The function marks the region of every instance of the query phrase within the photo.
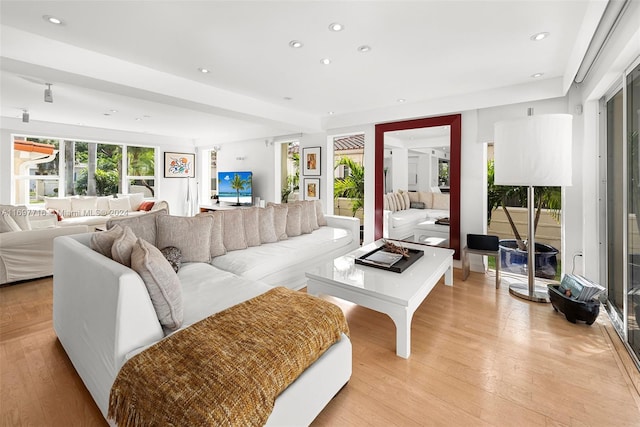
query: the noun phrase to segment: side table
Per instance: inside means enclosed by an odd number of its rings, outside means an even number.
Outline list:
[[[486,256],[491,256],[495,258],[496,270],[496,289],[499,288],[500,280],[500,271],[501,267],[500,256],[500,251],[485,250],[477,249],[471,249],[466,246],[462,249],[463,278],[464,282],[468,277],[470,268],[468,257],[469,254],[476,254]]]

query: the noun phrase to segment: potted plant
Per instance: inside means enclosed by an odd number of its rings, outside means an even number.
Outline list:
[[[334,169],[341,165],[347,166],[349,174],[343,178],[334,180],[334,198],[342,197],[351,199],[352,204],[351,207],[353,217],[355,217],[358,210],[364,208],[364,166],[347,157],[341,157],[336,164]],[[360,224],[361,242],[363,238],[363,224]]]
[[[497,208],[502,208],[513,232],[515,239],[500,239],[501,263],[503,270],[524,274],[528,260],[527,243],[521,236],[507,206],[527,207],[527,187],[521,186],[500,186],[494,184],[494,164],[492,159],[488,164],[488,223],[490,224],[492,211]],[[536,187],[534,204],[536,209],[534,224],[534,233],[537,228],[543,207],[549,208],[553,217],[558,220],[561,207],[561,193],[559,187]],[[555,278],[557,271],[557,258],[558,250],[550,245],[535,242],[535,276],[538,277],[551,279]]]

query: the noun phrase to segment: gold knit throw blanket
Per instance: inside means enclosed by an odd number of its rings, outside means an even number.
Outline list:
[[[164,339],[127,361],[120,371],[111,389],[108,416],[116,421],[119,427],[136,426],[253,426],[264,425],[273,409],[276,397],[334,343],[338,341],[342,332],[348,335],[348,325],[340,308],[333,304],[307,294],[279,287],[209,317]]]

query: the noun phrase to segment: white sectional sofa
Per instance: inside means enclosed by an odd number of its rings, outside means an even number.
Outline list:
[[[134,270],[90,249],[92,233],[55,239],[53,321],[55,331],[72,362],[106,419],[110,389],[122,365],[133,355],[165,337],[167,331],[160,323],[143,278]],[[278,235],[278,240],[271,243],[259,243],[246,232],[247,241],[254,245],[215,256],[208,262],[191,262],[183,264],[177,272],[181,287],[184,316],[181,330],[208,316],[263,293],[274,285],[298,288],[304,285],[304,272],[313,265],[346,253],[359,246],[359,220],[352,218],[326,215],[326,224],[311,232],[293,237]],[[308,425],[349,379],[351,374],[351,342],[345,334],[334,344],[278,397],[267,425]],[[157,228],[151,232],[147,229],[138,232],[157,243],[166,238],[165,226],[176,218],[183,222],[185,217],[170,217],[161,212],[139,218],[148,224],[151,218],[156,217]],[[224,219],[227,211],[210,214],[221,225],[224,238],[220,240],[229,248],[236,243],[229,240],[237,231],[237,221]],[[220,241],[209,241],[212,253],[221,250]],[[249,224],[245,218],[245,230],[262,235],[254,225]],[[109,226],[124,225],[123,221],[112,221]],[[198,246],[194,238],[185,246]],[[199,233],[204,241],[210,237]]]
[[[29,210],[26,206],[0,205],[2,216],[0,220],[0,284],[3,284],[49,276],[53,273],[53,241],[55,237],[88,232],[88,227],[82,225],[66,227],[56,227],[56,217],[43,210]]]
[[[407,239],[414,235],[417,225],[426,220],[436,220],[449,217],[449,194],[445,193],[423,192],[406,192],[401,190],[394,193],[389,193],[384,196],[383,225],[383,237],[394,239]]]
[[[118,194],[116,198],[112,196],[81,196],[59,197],[45,197],[45,209],[55,214],[58,220],[57,226],[62,227],[85,225],[92,231],[105,228],[107,222],[112,218],[123,216],[135,216],[162,209],[170,210],[167,202],[158,200],[144,199],[142,192],[132,194]]]

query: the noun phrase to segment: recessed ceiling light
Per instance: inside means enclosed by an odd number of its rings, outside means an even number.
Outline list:
[[[334,22],[329,25],[329,29],[332,31],[337,32],[341,31],[345,28],[344,27],[342,24]]]
[[[399,103],[403,103],[406,102],[406,99],[402,98],[401,98],[397,99],[398,104]]]
[[[44,15],[43,18],[46,21],[52,24],[58,25],[62,25],[63,23],[63,21],[61,19],[54,16],[48,15]]]
[[[544,39],[546,38],[551,34],[548,32],[541,32],[533,35],[529,38],[533,41],[539,41]]]
[[[530,76],[533,78],[538,78],[544,75],[544,73],[536,73]]]
[[[119,111],[115,109],[111,109],[110,112],[112,113],[116,113]]]
[[[371,49],[371,47],[367,45],[362,45],[357,48],[358,52],[365,53],[370,51]]]
[[[334,112],[333,111],[329,111],[328,114],[330,115],[334,115]]]
[[[331,60],[328,58],[322,58],[320,62],[325,65],[327,65],[331,64]]]
[[[303,43],[297,40],[293,40],[289,42],[289,46],[293,48],[301,48],[303,45]]]
[[[210,70],[206,68],[201,68],[203,67],[199,68],[198,67],[198,71],[200,71],[202,73],[206,74],[210,72]]]
[[[136,120],[134,121],[142,121],[142,119],[138,117],[134,119]]]

